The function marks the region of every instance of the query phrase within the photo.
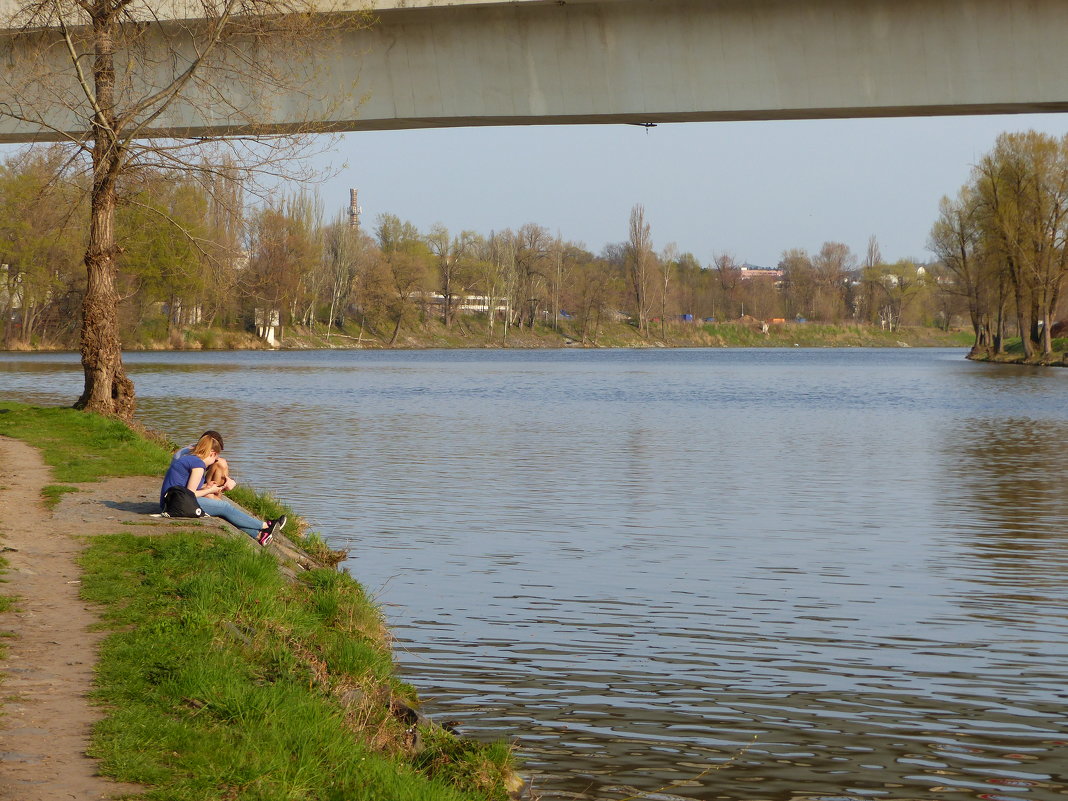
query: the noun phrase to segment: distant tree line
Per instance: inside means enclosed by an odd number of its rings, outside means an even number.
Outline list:
[[[790,248],[773,269],[753,270],[728,253],[717,254],[708,265],[671,244],[656,250],[643,206],[633,207],[625,239],[594,252],[535,223],[488,233],[449,230],[438,224],[424,231],[394,215],[385,213],[368,225],[353,225],[345,209],[328,219],[319,197],[299,191],[254,204],[247,203],[241,181],[222,164],[207,171],[213,186],[182,171],[143,170],[120,188],[118,277],[122,339],[129,347],[180,340],[183,332],[194,326],[252,330],[260,313],[274,312],[283,326],[300,325],[397,342],[404,331],[433,324],[454,328],[479,315],[502,340],[518,329],[548,326],[589,342],[606,323],[627,321],[647,336],[669,336],[674,328],[709,320],[798,320],[875,325],[890,329],[903,325],[951,326],[967,319],[998,320],[1020,304],[1037,320],[1046,320],[1053,307],[1031,262],[1016,262],[1020,281],[1032,281],[1021,294],[1010,275],[986,281],[994,272],[994,239],[968,240],[963,263],[952,259],[938,225],[934,239],[940,261],[885,263],[874,236],[860,257],[840,242],[827,242],[815,253]],[[72,345],[77,341],[79,305],[86,281],[81,265],[85,248],[86,188],[66,170],[59,152],[37,151],[11,157],[0,166],[0,306],[5,346]],[[957,213],[947,200],[940,226]],[[983,217],[968,211],[969,227]]]
[[[993,149],[974,166],[970,178],[954,198],[942,198],[939,216],[932,230],[930,246],[954,279],[954,286],[965,299],[976,335],[975,350],[991,356],[1005,352],[1008,337],[1020,337],[1025,358],[1051,355],[1056,324],[1065,313],[1063,292],[1068,271],[1068,137],[1057,138],[1031,131],[1023,133],[1007,133],[999,136]]]

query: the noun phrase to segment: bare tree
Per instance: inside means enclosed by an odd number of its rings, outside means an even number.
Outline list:
[[[499,232],[491,232],[489,240],[491,255],[493,293],[502,292],[504,304],[504,316],[503,341],[507,343],[510,328],[514,321],[518,280],[517,260],[518,240],[517,234],[509,229]]]
[[[812,317],[814,313],[817,293],[817,283],[812,259],[805,249],[793,248],[784,251],[778,265],[783,271],[783,288],[787,313],[790,317]]]
[[[973,182],[978,199],[979,224],[990,252],[1001,261],[1013,289],[1019,330],[1025,357],[1032,358],[1038,348],[1045,357],[1052,353],[1051,328],[1068,273],[1068,137],[1058,139],[1032,131],[999,136],[994,149],[982,159],[973,171]]]
[[[666,337],[666,325],[668,314],[668,304],[670,279],[678,259],[678,246],[673,242],[665,246],[660,258],[661,277],[662,281],[661,290],[661,335]]]
[[[324,206],[318,192],[309,193],[302,191],[290,200],[290,212],[299,222],[308,241],[307,262],[300,265],[300,279],[297,296],[293,300],[290,311],[290,319],[309,327],[314,323],[316,308],[320,301],[325,298],[331,279],[325,267],[322,236]]]
[[[389,345],[396,345],[405,320],[414,315],[416,297],[422,297],[425,310],[426,291],[430,284],[433,258],[425,240],[412,223],[400,220],[395,214],[381,214],[378,219],[376,234],[382,255],[378,267],[376,281],[383,289],[385,309],[394,325]]]
[[[17,0],[0,21],[7,32],[0,41],[0,55],[6,66],[0,74],[0,116],[15,119],[36,139],[68,142],[77,158],[84,157],[91,175],[89,234],[84,259],[88,283],[83,302],[81,345],[85,389],[74,406],[129,419],[135,408],[135,390],[123,366],[118,324],[117,259],[123,248],[116,235],[115,219],[125,180],[138,169],[150,166],[204,173],[207,164],[221,163],[220,151],[229,152],[246,175],[266,167],[280,168],[280,158],[309,143],[305,135],[318,129],[314,124],[296,125],[284,135],[263,126],[258,118],[281,95],[300,108],[301,92],[317,67],[306,56],[327,25],[356,25],[358,17],[316,14],[323,6],[315,0],[195,0],[171,7],[168,19],[153,0]],[[176,138],[194,121],[221,123],[228,136],[201,135],[191,139]],[[322,115],[322,98],[303,98],[317,105]]]
[[[939,218],[932,227],[928,246],[939,258],[951,277],[945,291],[966,298],[975,337],[973,353],[1002,353],[1004,349],[1006,311],[1009,295],[1007,272],[994,269],[994,260],[987,253],[987,242],[983,235],[978,195],[973,186],[964,185],[956,198],[943,197],[940,204]]]
[[[646,222],[644,206],[638,203],[631,210],[629,222],[629,236],[627,244],[627,266],[636,306],[639,330],[643,333],[648,331],[648,311],[649,275],[654,257],[650,234],[650,225]]]
[[[554,330],[559,331],[561,314],[561,283],[564,277],[565,249],[563,240],[558,230],[556,239],[552,242],[551,257],[553,266],[552,275],[552,286],[551,290],[553,323]]]
[[[860,270],[860,291],[852,293],[850,305],[855,319],[862,319],[869,323],[874,322],[876,314],[877,299],[883,259],[875,234],[869,236],[865,255]]]
[[[714,269],[724,301],[723,317],[733,316],[735,312],[734,307],[738,304],[737,295],[741,280],[741,267],[730,253],[714,254]],[[744,305],[739,310],[739,316],[744,315]]]
[[[71,265],[77,262],[71,258],[83,245],[79,237],[84,210],[80,205],[78,189],[65,180],[62,153],[55,148],[35,153],[20,153],[0,164],[0,303],[4,343],[22,342],[30,343],[40,334],[47,336],[54,333],[47,330],[51,308],[62,287],[74,283]]]
[[[320,260],[320,251],[315,229],[310,223],[308,199],[305,195],[297,195],[260,210],[251,222],[249,237],[249,264],[242,277],[242,285],[245,293],[257,308],[289,312],[285,323],[298,324],[297,308],[304,303],[307,275]]]
[[[856,259],[847,245],[837,242],[825,242],[812,260],[817,286],[817,313],[821,319],[831,322],[839,322],[845,314],[845,292],[848,282],[849,274],[855,269]]]
[[[361,231],[350,224],[348,211],[343,209],[323,232],[323,258],[330,280],[330,306],[328,314],[328,339],[333,326],[343,319],[347,300],[353,293],[361,264],[368,261],[369,244]]]
[[[555,242],[545,227],[532,223],[526,223],[515,234],[514,259],[518,284],[518,313],[520,326],[525,322],[529,328],[533,328],[543,304],[548,305],[546,300],[548,279],[547,274],[551,268],[551,253]]]
[[[570,287],[579,336],[582,343],[586,344],[595,337],[600,327],[603,316],[612,304],[617,303],[624,290],[622,281],[612,264],[602,259],[593,259],[587,255],[581,269],[577,270]]]
[[[439,286],[443,298],[442,309],[442,321],[448,329],[452,326],[454,315],[454,289],[455,275],[458,258],[458,243],[451,236],[447,228],[442,223],[435,223],[426,238],[427,245],[435,260],[438,272]]]

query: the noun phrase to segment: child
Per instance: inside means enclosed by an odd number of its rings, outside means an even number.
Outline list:
[[[217,499],[222,499],[223,493],[232,489],[237,484],[229,475],[228,468],[228,464],[225,459],[218,457],[215,462],[208,467],[204,480],[205,485],[214,486],[216,491],[208,493],[203,497]]]

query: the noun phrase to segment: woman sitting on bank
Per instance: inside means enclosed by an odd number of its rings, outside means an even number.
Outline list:
[[[215,462],[209,465],[204,476],[204,485],[216,485],[214,492],[207,493],[203,497],[222,499],[224,493],[234,488],[237,484],[230,475],[227,461],[222,456],[218,456]],[[212,436],[219,445],[220,453],[223,448],[223,436],[216,431],[208,429],[201,437]],[[191,452],[196,446],[196,442],[180,450],[174,455],[178,456]]]
[[[181,449],[174,456],[164,478],[160,498],[160,506],[164,508],[164,496],[171,487],[183,486],[193,492],[206,515],[225,519],[264,546],[271,542],[273,535],[286,524],[285,514],[276,519],[258,520],[219,496],[224,486],[204,482],[206,469],[217,461],[223,448],[221,437],[212,431],[204,434],[191,449]]]

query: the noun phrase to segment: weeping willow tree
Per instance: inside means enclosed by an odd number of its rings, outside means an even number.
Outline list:
[[[298,156],[307,154],[324,128],[316,120],[329,119],[329,102],[310,93],[319,66],[312,56],[326,39],[367,22],[360,14],[325,13],[323,2],[309,0],[7,0],[0,26],[0,115],[16,122],[22,135],[39,141],[64,142],[90,174],[88,244],[83,258],[88,280],[82,308],[81,343],[84,389],[75,407],[129,419],[135,411],[135,391],[122,363],[116,278],[123,247],[116,231],[116,211],[125,200],[124,187],[135,172],[147,168],[189,172],[210,186],[218,165],[225,164],[227,176],[303,178]],[[349,91],[341,85],[336,102],[350,102]],[[284,117],[284,128],[264,122]],[[277,103],[285,103],[284,114],[277,114]]]

